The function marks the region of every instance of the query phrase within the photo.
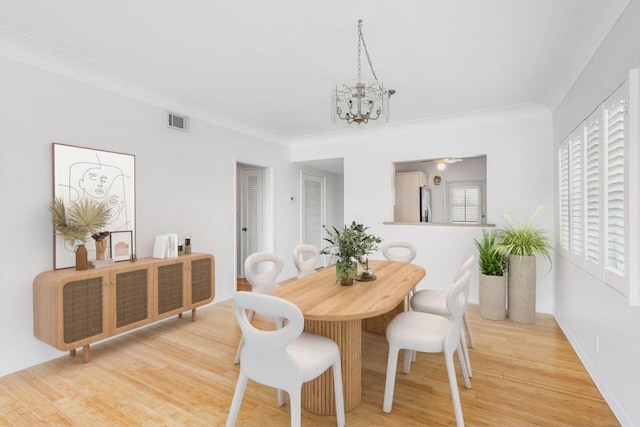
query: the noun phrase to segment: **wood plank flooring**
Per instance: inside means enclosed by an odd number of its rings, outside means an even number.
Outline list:
[[[174,318],[91,347],[91,362],[84,364],[80,353],[75,357],[64,356],[46,363],[0,378],[0,426],[113,426],[156,425],[223,426],[226,420],[239,368],[232,363],[240,336],[235,320],[231,301],[198,309],[197,322],[191,323],[189,313],[182,319]],[[477,306],[470,305],[469,310],[476,346],[470,353],[473,369],[472,390],[465,390],[458,367],[458,380],[466,425],[474,426],[614,426],[619,424],[552,317],[538,314],[535,325],[522,325],[507,321],[488,321],[479,317]],[[388,347],[384,336],[364,332],[363,337],[363,402],[346,416],[347,426],[439,426],[455,424],[445,365],[442,354],[418,354],[410,375],[398,373],[392,414],[383,414],[382,407]],[[274,389],[250,382],[245,395],[238,422],[241,426],[289,426],[289,406],[278,407]],[[302,426],[335,426],[335,418],[313,415],[303,410]]]

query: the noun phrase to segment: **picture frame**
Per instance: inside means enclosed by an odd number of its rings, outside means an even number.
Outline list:
[[[110,249],[111,257],[114,262],[128,260],[132,259],[135,252],[133,249],[133,232],[129,230],[130,231],[121,231],[111,232],[110,237]]]
[[[56,143],[52,143],[53,179],[53,199],[61,198],[67,206],[74,202],[87,198],[107,202],[111,210],[111,219],[104,231],[117,233],[123,231],[129,232],[131,237],[130,250],[135,255],[135,155]],[[75,266],[75,248],[54,232],[54,270]],[[93,239],[88,238],[85,244],[90,259],[95,258],[95,244]]]

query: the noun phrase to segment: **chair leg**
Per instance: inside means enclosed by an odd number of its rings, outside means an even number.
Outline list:
[[[470,389],[471,387],[470,381],[470,377],[467,369],[467,365],[464,359],[464,355],[462,351],[462,344],[459,344],[457,348],[457,353],[465,385],[465,388]]]
[[[462,357],[464,357],[464,362],[466,365],[469,378],[470,377],[472,377],[472,373],[470,359],[466,341],[463,333],[461,333],[460,342],[462,349],[463,352]]]
[[[453,354],[447,354],[445,351],[445,357],[448,375],[450,386],[454,409],[456,421],[458,427],[464,427],[464,422],[460,399],[455,370],[455,366],[453,360]]]
[[[342,384],[342,374],[341,369],[340,356],[338,354],[337,357],[332,366],[334,385],[335,403],[336,407],[337,427],[344,427],[346,423],[345,419],[344,396]]]
[[[399,349],[395,348],[390,345],[389,350],[387,368],[384,397],[383,408],[383,412],[387,413],[391,413],[393,398],[396,372]]]
[[[403,363],[403,367],[402,371],[405,375],[410,373],[411,364],[414,359],[415,354],[416,352],[412,350],[406,349],[404,351]]]
[[[469,347],[474,348],[475,348],[475,345],[471,329],[470,323],[467,316],[466,311],[463,314],[463,319],[466,332],[467,338],[469,342]]]
[[[290,403],[290,409],[291,427],[301,427],[301,383],[300,387],[294,390],[289,391]]]
[[[280,389],[277,389],[277,395],[278,405],[280,406],[284,406],[285,402],[286,404],[285,399],[284,390]]]
[[[244,394],[248,380],[248,378],[241,372],[239,375],[235,391],[233,397],[229,413],[226,424],[226,427],[234,427],[236,423],[237,418]]]

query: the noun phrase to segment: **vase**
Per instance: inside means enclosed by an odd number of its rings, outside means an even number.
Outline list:
[[[523,256],[509,255],[508,286],[508,318],[516,322],[523,323],[535,323],[536,288],[536,260],[535,256]]]
[[[481,317],[490,320],[501,320],[505,319],[506,313],[506,276],[493,276],[480,273],[479,284],[479,309]]]
[[[341,285],[345,286],[349,286],[353,284],[353,280],[356,275],[357,271],[357,263],[351,260],[346,261],[338,261],[336,264],[336,282],[339,281]]]
[[[102,239],[100,240],[96,240],[95,242],[96,256],[96,260],[105,260],[106,244],[107,244],[106,239]]]
[[[88,257],[86,248],[84,244],[81,244],[76,247],[75,251],[76,263],[76,270],[88,270]]]

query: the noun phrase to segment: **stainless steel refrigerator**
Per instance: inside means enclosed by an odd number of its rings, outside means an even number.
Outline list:
[[[431,201],[431,189],[424,187],[419,187],[420,212],[420,222],[432,222]]]

